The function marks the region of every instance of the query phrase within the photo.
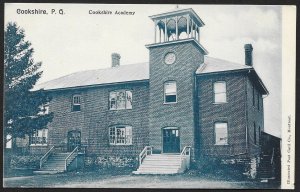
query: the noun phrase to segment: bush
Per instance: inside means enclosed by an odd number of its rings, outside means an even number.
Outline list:
[[[104,169],[117,168],[127,168],[132,169],[137,167],[137,159],[134,157],[127,157],[109,156],[88,156],[90,157],[85,157],[85,167],[90,168]]]
[[[10,168],[14,169],[17,168],[21,168],[38,169],[39,167],[39,165],[41,156],[37,155],[28,155],[24,156],[12,155],[11,158],[10,164]]]

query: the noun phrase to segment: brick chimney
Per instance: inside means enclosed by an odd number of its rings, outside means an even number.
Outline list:
[[[120,54],[116,53],[112,53],[111,55],[112,59],[112,67],[116,67],[120,66],[120,58],[121,58]]]
[[[246,44],[244,45],[245,53],[245,65],[252,66],[253,64],[252,53],[253,49],[252,44]]]

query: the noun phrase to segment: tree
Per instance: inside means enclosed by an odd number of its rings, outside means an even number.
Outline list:
[[[31,91],[34,86],[43,73],[39,70],[42,64],[41,62],[34,62],[32,56],[34,52],[30,42],[25,40],[25,31],[16,25],[18,24],[9,22],[6,27],[4,34],[4,131],[3,129],[5,145],[8,141],[6,136],[10,135],[11,139],[19,138],[23,138],[27,135],[31,135],[34,130],[42,129],[46,127],[47,123],[51,121],[53,117],[53,113],[47,114],[42,113],[42,107],[52,99],[46,94],[44,90]],[[13,143],[13,149],[14,147],[14,141]]]

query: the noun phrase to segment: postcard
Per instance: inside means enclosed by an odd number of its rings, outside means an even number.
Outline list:
[[[295,173],[295,132],[296,6],[266,5],[136,4],[85,4],[5,3],[4,47],[4,134],[3,139],[6,144],[4,152],[4,175],[3,186],[9,188],[21,187],[103,188],[139,188],[218,189],[293,189]]]

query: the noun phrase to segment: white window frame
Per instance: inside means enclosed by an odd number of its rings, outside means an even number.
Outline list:
[[[116,90],[114,91],[110,91],[109,94],[109,109],[112,110],[119,110],[128,109],[132,109],[132,91],[130,90]],[[120,95],[121,93],[125,95],[125,98],[121,99],[120,100]],[[124,107],[120,105],[120,102],[124,102]],[[114,101],[114,106],[113,104]]]
[[[215,141],[215,145],[228,145],[228,123],[226,122],[219,121],[221,122],[215,122],[214,125]],[[221,134],[220,131],[221,129],[225,129],[217,126],[222,124],[227,126],[224,128],[227,130],[223,131],[226,134],[224,135],[218,135]],[[221,142],[221,138],[225,138],[223,142]]]
[[[132,145],[132,126],[124,125],[117,125],[109,127],[109,144],[112,145]]]
[[[164,104],[170,104],[177,103],[177,82],[172,80],[173,81],[166,81],[164,84]],[[174,84],[175,86],[175,91],[173,92],[167,92],[167,85],[170,84]],[[168,102],[166,98],[168,97],[166,96],[175,96],[175,101],[169,102]]]
[[[72,112],[77,112],[81,111],[81,101],[82,99],[80,94],[76,94],[72,96]],[[79,110],[74,110],[75,105],[76,106],[79,106]]]
[[[11,149],[12,147],[12,136],[13,135],[9,134],[5,136],[7,137],[5,138],[9,141],[7,142],[6,143],[5,149],[6,148],[7,149]]]
[[[48,144],[48,128],[43,128],[45,129],[34,130],[34,133],[32,135],[30,146],[47,146]],[[38,140],[41,140],[41,142],[37,143],[36,141]],[[35,142],[33,142],[34,140],[35,140]],[[40,138],[38,139],[35,138]]]
[[[227,103],[227,83],[224,81],[216,81],[216,83],[215,81],[213,85],[214,99],[214,103],[217,104]],[[216,91],[216,85],[219,84],[226,86],[224,87],[225,89],[225,91]],[[216,98],[217,95],[222,95],[225,99],[226,100],[222,101],[217,100],[217,96]]]
[[[44,115],[49,114],[49,102],[47,102],[47,103],[40,106],[40,112],[37,114],[41,115]]]

